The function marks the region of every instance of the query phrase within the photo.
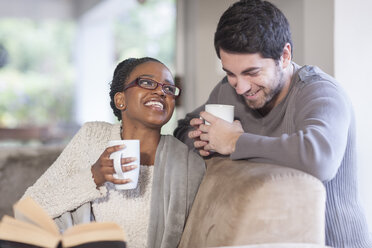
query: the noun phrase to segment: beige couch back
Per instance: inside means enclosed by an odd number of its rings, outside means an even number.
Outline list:
[[[207,161],[207,171],[196,197],[183,234],[180,247],[206,247],[274,243],[306,243],[323,245],[325,241],[325,190],[323,184],[316,178],[303,172],[285,167],[267,164],[251,163],[243,160],[237,161],[219,158]]]

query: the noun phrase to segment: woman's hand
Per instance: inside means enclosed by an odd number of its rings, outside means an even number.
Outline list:
[[[115,172],[113,161],[110,157],[111,153],[124,149],[125,145],[119,145],[106,148],[97,161],[91,168],[91,170],[94,181],[98,187],[102,185],[107,181],[111,182],[115,184],[126,184],[132,181],[129,179],[115,179],[113,175]],[[133,162],[137,159],[129,156],[128,158],[122,158],[121,163],[123,164],[122,168],[123,172],[126,172],[134,169],[138,166],[134,165],[126,166],[123,165]]]

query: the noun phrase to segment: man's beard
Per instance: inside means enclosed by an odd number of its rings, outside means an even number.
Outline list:
[[[263,91],[263,98],[259,99],[259,101],[249,101],[249,100],[245,98],[246,104],[247,104],[249,108],[258,110],[260,112],[267,113],[272,109],[275,102],[275,101],[279,95],[284,86],[285,82],[283,74],[283,72],[277,64],[276,69],[276,71],[274,80],[276,80],[277,81],[273,84],[270,85],[276,85],[274,89],[269,89],[269,92],[265,92],[263,87],[261,90]]]

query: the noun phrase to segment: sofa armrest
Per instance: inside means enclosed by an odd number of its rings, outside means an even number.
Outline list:
[[[323,184],[316,178],[301,171],[285,167],[268,164],[254,163],[242,160],[234,161],[224,158],[218,157],[207,160],[207,170],[196,197],[185,227],[181,242],[179,247],[199,247],[222,246],[274,243],[310,243],[323,245],[325,241],[325,204],[326,194]]]

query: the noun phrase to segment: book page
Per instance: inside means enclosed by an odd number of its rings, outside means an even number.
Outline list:
[[[13,207],[14,213],[17,218],[27,222],[29,222],[39,226],[47,231],[48,231],[56,236],[60,235],[58,227],[45,210],[36,202],[30,197],[27,197],[17,202]]]
[[[22,243],[34,245],[42,247],[52,248],[57,247],[58,243],[60,242],[60,238],[41,228],[32,224],[21,221],[8,216],[4,216],[0,224],[0,239]]]
[[[62,239],[63,246],[66,247],[76,246],[84,243],[102,241],[120,241],[125,242],[125,236],[124,232],[120,226],[115,223],[107,222],[92,222],[90,223],[77,225],[70,228],[64,232]]]

